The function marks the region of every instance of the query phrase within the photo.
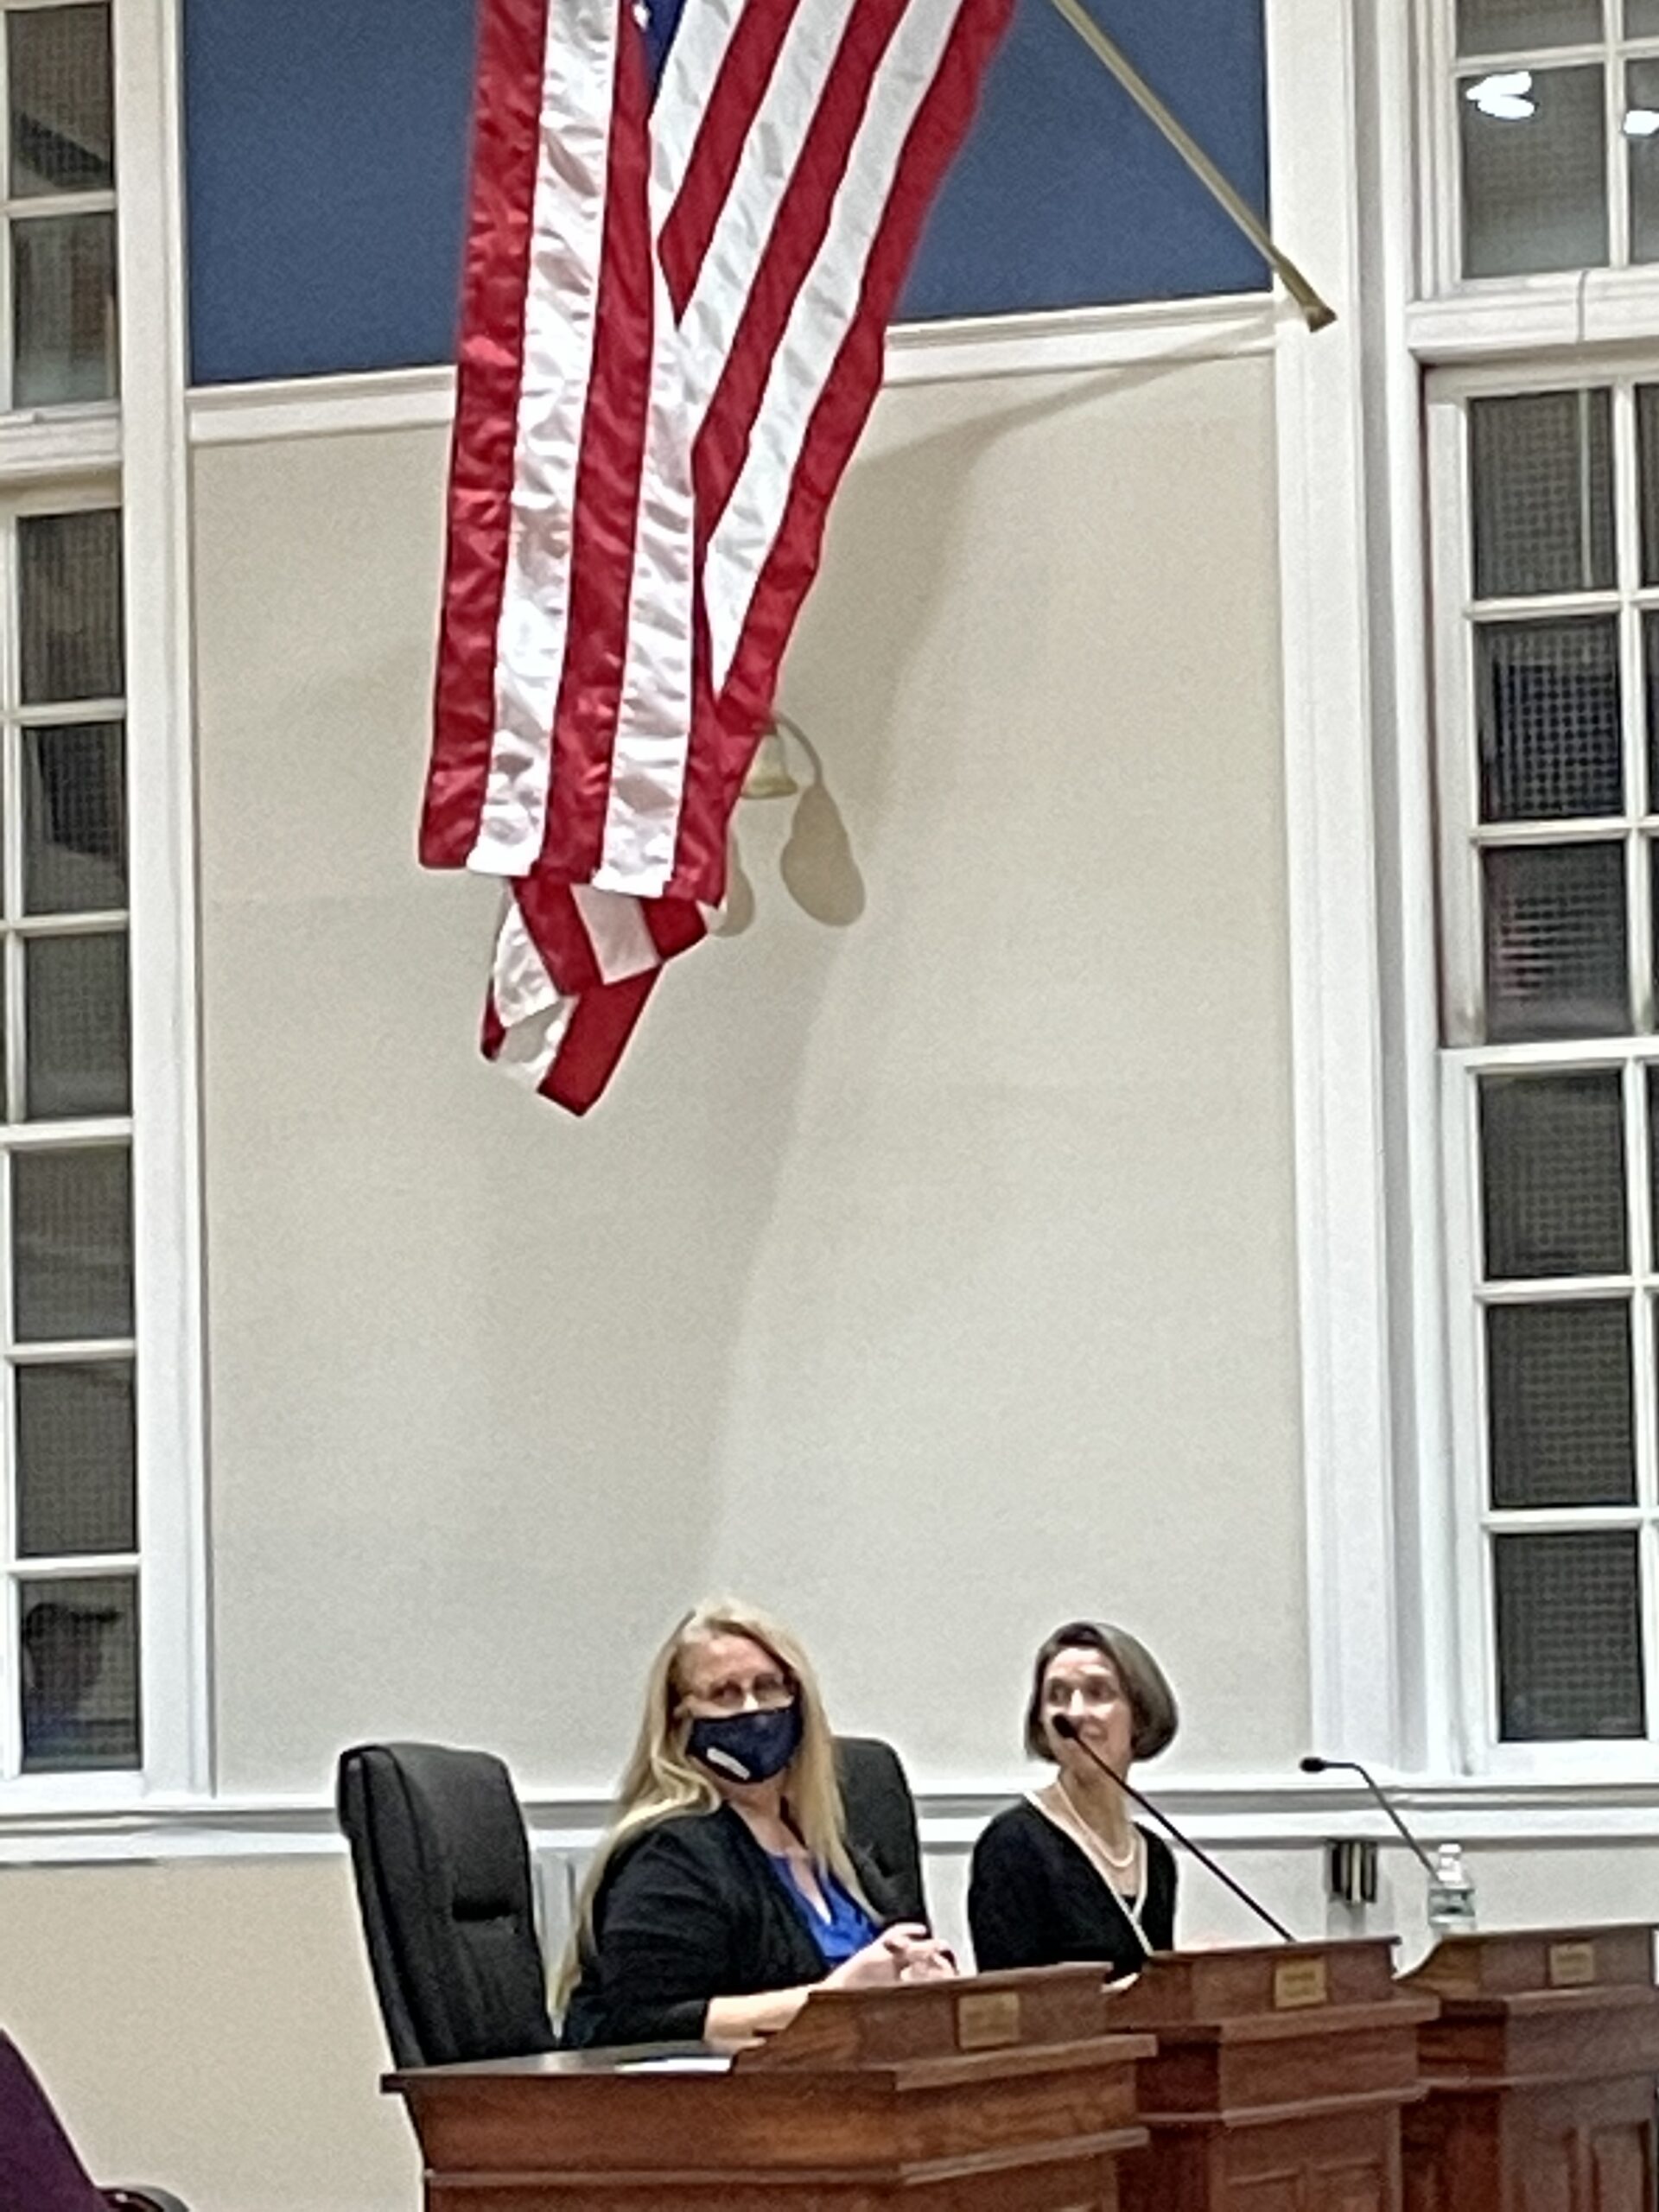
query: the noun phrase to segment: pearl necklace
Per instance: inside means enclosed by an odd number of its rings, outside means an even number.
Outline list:
[[[1113,1853],[1098,1830],[1087,1818],[1072,1796],[1063,1777],[1058,1777],[1060,1792],[1073,1816],[1089,1833],[1103,1860],[1116,1873],[1128,1873],[1135,1868],[1140,1851],[1140,1839],[1131,1826],[1129,1847],[1127,1853],[1121,1855]]]

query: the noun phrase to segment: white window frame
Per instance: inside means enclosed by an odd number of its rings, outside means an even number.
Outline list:
[[[1421,190],[1416,199],[1413,230],[1421,282],[1410,315],[1414,340],[1431,358],[1450,350],[1510,352],[1541,346],[1620,342],[1659,330],[1659,264],[1619,266],[1628,242],[1628,209],[1618,184],[1621,156],[1618,67],[1609,67],[1606,84],[1610,265],[1585,272],[1559,271],[1504,278],[1465,278],[1460,275],[1461,159],[1457,103],[1450,90],[1461,68],[1455,52],[1455,0],[1410,0],[1416,39],[1415,98],[1410,111],[1421,156]],[[1549,66],[1605,58],[1616,47],[1659,59],[1659,36],[1627,41],[1618,36],[1623,0],[1602,0],[1605,43],[1598,47],[1550,49]],[[1481,67],[1502,68],[1504,56],[1480,57]]]
[[[1469,1243],[1469,1163],[1450,1158],[1440,1011],[1423,378],[1463,365],[1498,365],[1515,381],[1552,347],[1544,382],[1573,382],[1597,345],[1659,346],[1659,269],[1458,283],[1455,278],[1455,118],[1450,99],[1452,0],[1331,7],[1326,0],[1267,0],[1274,225],[1339,312],[1335,329],[1310,340],[1287,314],[1280,325],[1277,383],[1295,1124],[1310,1623],[1310,1733],[1315,1749],[1374,1762],[1427,1788],[1580,1791],[1592,1783],[1634,1786],[1659,1803],[1650,1745],[1498,1744],[1481,1506],[1467,1455],[1481,1437],[1469,1392],[1471,1318],[1447,1265]]]
[[[121,398],[118,404],[0,416],[0,493],[67,488],[76,504],[96,485],[119,499],[124,518],[132,1065],[134,1275],[136,1323],[143,1772],[28,1775],[0,1784],[0,1820],[105,1812],[207,1794],[213,1785],[207,1611],[195,839],[193,784],[185,412],[186,360],[178,0],[111,0],[116,111]],[[0,0],[0,10],[52,4],[54,0]]]
[[[1476,822],[1475,744],[1465,612],[1473,600],[1467,402],[1474,398],[1611,385],[1618,574],[1612,589],[1560,597],[1562,610],[1610,613],[1630,601],[1659,603],[1654,592],[1631,588],[1639,566],[1634,386],[1659,383],[1659,334],[1648,355],[1582,349],[1569,358],[1433,370],[1425,385],[1436,736],[1441,798],[1440,859],[1445,959],[1441,1102],[1453,1471],[1460,1625],[1464,1648],[1479,1657],[1469,1683],[1468,1733],[1480,1772],[1510,1780],[1639,1781],[1651,1777],[1659,1733],[1659,1410],[1656,1397],[1654,1235],[1645,1142],[1646,1103],[1624,1097],[1625,1173],[1635,1230],[1630,1272],[1607,1286],[1637,1301],[1633,1411],[1638,1469],[1637,1502],[1630,1507],[1501,1514],[1490,1510],[1491,1478],[1482,1306],[1478,1293],[1482,1202],[1475,1094],[1480,1073],[1497,1070],[1623,1068],[1627,1095],[1647,1065],[1659,1065],[1659,1035],[1654,1034],[1651,871],[1639,846],[1629,891],[1630,995],[1636,1025],[1630,1037],[1490,1046],[1477,1041],[1482,980],[1480,893],[1470,830]],[[1491,1535],[1504,1529],[1548,1533],[1599,1527],[1639,1531],[1644,1697],[1649,1733],[1643,1738],[1522,1742],[1499,1739]],[[1645,682],[1637,623],[1623,621],[1620,649],[1623,741],[1628,762],[1647,748]],[[1529,1286],[1529,1294],[1547,1299],[1561,1286],[1548,1277]],[[1619,816],[1621,842],[1632,817]],[[1559,836],[1561,823],[1538,825]]]

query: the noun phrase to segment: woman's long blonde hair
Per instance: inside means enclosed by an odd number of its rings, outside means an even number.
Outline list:
[[[814,1671],[799,1642],[782,1625],[739,1600],[702,1603],[677,1625],[654,1658],[647,1679],[644,1713],[635,1745],[619,1785],[615,1820],[599,1846],[583,1885],[575,1924],[553,1986],[554,2009],[561,2011],[580,1977],[582,1946],[592,1941],[594,1902],[607,1868],[619,1850],[648,1829],[680,1814],[715,1811],[724,1801],[713,1777],[689,1757],[685,1746],[690,1724],[679,1710],[683,1694],[680,1664],[688,1649],[719,1634],[746,1637],[766,1650],[797,1686],[802,1723],[800,1745],[784,1777],[786,1815],[812,1858],[868,1910],[847,1844],[842,1798],[836,1772],[833,1738]]]

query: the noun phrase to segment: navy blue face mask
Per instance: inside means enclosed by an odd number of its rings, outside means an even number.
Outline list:
[[[694,1719],[687,1737],[688,1753],[720,1778],[737,1783],[761,1783],[778,1776],[790,1764],[800,1746],[803,1723],[798,1699],[785,1707]]]

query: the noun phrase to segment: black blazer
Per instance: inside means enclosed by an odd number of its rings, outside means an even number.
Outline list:
[[[564,2048],[699,2039],[711,1999],[800,1986],[823,1980],[825,1960],[766,1855],[739,1814],[724,1806],[715,1812],[676,1815],[645,1831],[607,1866],[594,1901],[593,1939],[583,1942],[579,1977],[561,2028]],[[859,1880],[879,1922],[893,1917],[887,1890],[862,1854],[853,1850]]]
[[[1080,1847],[1035,1806],[1023,1801],[995,1816],[979,1837],[972,1858],[968,1908],[976,1964],[982,1971],[1096,1961],[1109,1964],[1116,1976],[1139,1972],[1146,1955],[1098,1870]],[[1156,1951],[1173,1946],[1176,1877],[1173,1856],[1161,1839],[1143,1829],[1147,1892],[1140,1920],[1148,1944]]]

